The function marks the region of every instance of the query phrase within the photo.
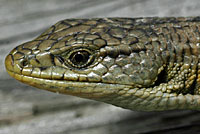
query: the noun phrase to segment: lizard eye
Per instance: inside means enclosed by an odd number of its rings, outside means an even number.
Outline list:
[[[67,59],[68,64],[72,65],[71,66],[79,69],[82,68],[89,66],[94,60],[94,56],[93,56],[91,51],[87,49],[85,49],[79,48],[81,49],[76,49],[68,53],[67,57],[68,61]]]

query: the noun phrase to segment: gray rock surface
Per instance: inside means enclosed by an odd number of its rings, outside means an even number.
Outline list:
[[[4,58],[12,48],[22,43],[33,39],[50,26],[60,20],[68,18],[108,17],[132,17],[155,16],[197,16],[200,12],[200,0],[95,0],[11,0],[0,0],[0,134],[119,134],[124,133],[129,134],[146,133],[163,134],[168,133],[172,134],[179,133],[183,134],[194,133],[200,133],[200,112],[196,111],[178,111],[156,112],[142,112],[130,111],[102,103],[65,95],[56,94],[41,90],[22,84],[8,76],[4,67]]]

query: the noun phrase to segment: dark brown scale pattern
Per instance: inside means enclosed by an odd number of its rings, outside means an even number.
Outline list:
[[[126,108],[136,110],[159,110],[182,109],[200,109],[200,47],[200,17],[181,17],[179,18],[169,17],[167,18],[107,18],[85,19],[69,19],[58,22],[34,40],[23,44],[13,49],[6,59],[6,66],[8,71],[12,76],[21,81],[30,85],[49,90],[54,92],[58,92],[102,101]]]

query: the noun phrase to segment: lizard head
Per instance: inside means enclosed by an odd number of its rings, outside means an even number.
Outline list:
[[[7,71],[11,76],[20,81],[38,88],[45,89],[50,91],[73,95],[82,97],[99,99],[97,98],[104,98],[104,96],[112,95],[122,90],[134,87],[139,86],[142,81],[137,75],[129,75],[132,69],[128,69],[132,67],[130,58],[135,56],[131,53],[131,49],[127,44],[121,43],[120,36],[126,36],[126,30],[121,28],[116,24],[112,24],[109,20],[104,19],[92,20],[80,19],[82,20],[66,20],[59,22],[51,27],[41,35],[32,41],[27,42],[14,48],[6,58],[5,63]]]

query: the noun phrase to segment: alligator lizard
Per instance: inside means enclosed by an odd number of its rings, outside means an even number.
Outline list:
[[[20,81],[35,87],[64,94],[77,96],[104,102],[128,109],[146,111],[158,111],[178,109],[187,109],[200,110],[200,17],[169,17],[165,18],[151,17],[149,18],[105,18],[83,19],[68,19],[60,21],[51,27],[34,40],[18,46],[12,50],[6,58],[5,65],[8,72],[11,76]]]

